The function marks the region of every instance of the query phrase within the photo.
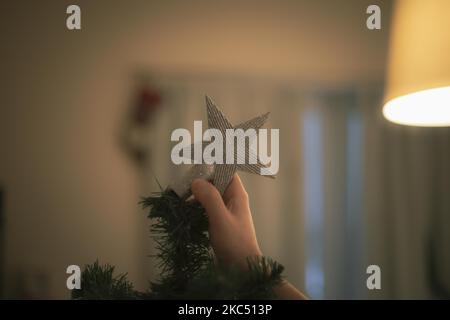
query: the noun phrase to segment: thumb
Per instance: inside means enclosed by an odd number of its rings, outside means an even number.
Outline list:
[[[195,179],[192,184],[191,189],[194,196],[201,204],[205,209],[211,223],[214,223],[225,216],[227,212],[227,209],[221,196],[217,189],[209,182],[203,179]]]

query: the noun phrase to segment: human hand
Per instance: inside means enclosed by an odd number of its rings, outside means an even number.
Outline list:
[[[209,231],[211,244],[220,265],[236,265],[245,269],[247,265],[246,259],[249,257],[262,256],[256,237],[247,193],[238,175],[236,173],[232,180],[224,193],[223,198],[215,187],[210,183],[203,179],[197,179],[193,181],[191,188],[194,196],[203,206],[209,219]]]
[[[211,244],[220,265],[236,265],[245,270],[248,266],[247,261],[248,257],[262,256],[256,237],[247,193],[238,175],[236,173],[233,178],[222,197],[216,188],[210,183],[203,179],[197,179],[193,181],[191,188],[194,196],[202,205],[205,209],[209,219],[209,229]],[[276,296],[281,299],[308,299],[305,295],[284,279],[274,290]]]

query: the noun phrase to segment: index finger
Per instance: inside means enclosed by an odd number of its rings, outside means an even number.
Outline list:
[[[239,199],[246,200],[248,199],[248,195],[246,191],[238,174],[234,174],[234,175],[230,183],[226,189],[223,195],[224,202],[227,203],[230,199],[235,198]]]

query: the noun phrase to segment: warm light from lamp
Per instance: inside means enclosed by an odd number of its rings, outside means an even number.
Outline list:
[[[448,16],[450,9],[450,0],[397,0],[394,12],[388,61],[387,78],[383,111],[384,116],[390,121],[401,124],[419,126],[450,126],[450,20]]]
[[[416,92],[395,98],[387,102],[383,109],[384,116],[389,120],[396,123],[409,125],[422,126],[450,126],[450,86],[448,87],[430,89]]]

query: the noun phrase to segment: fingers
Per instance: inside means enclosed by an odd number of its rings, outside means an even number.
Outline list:
[[[195,198],[200,202],[205,209],[211,223],[215,223],[221,218],[228,214],[228,211],[220,194],[216,188],[212,184],[207,181],[203,179],[197,179],[193,181],[191,188]]]
[[[225,191],[223,196],[225,203],[226,203],[232,199],[242,200],[244,201],[248,200],[248,195],[241,181],[240,177],[236,174],[233,177],[233,178]]]

